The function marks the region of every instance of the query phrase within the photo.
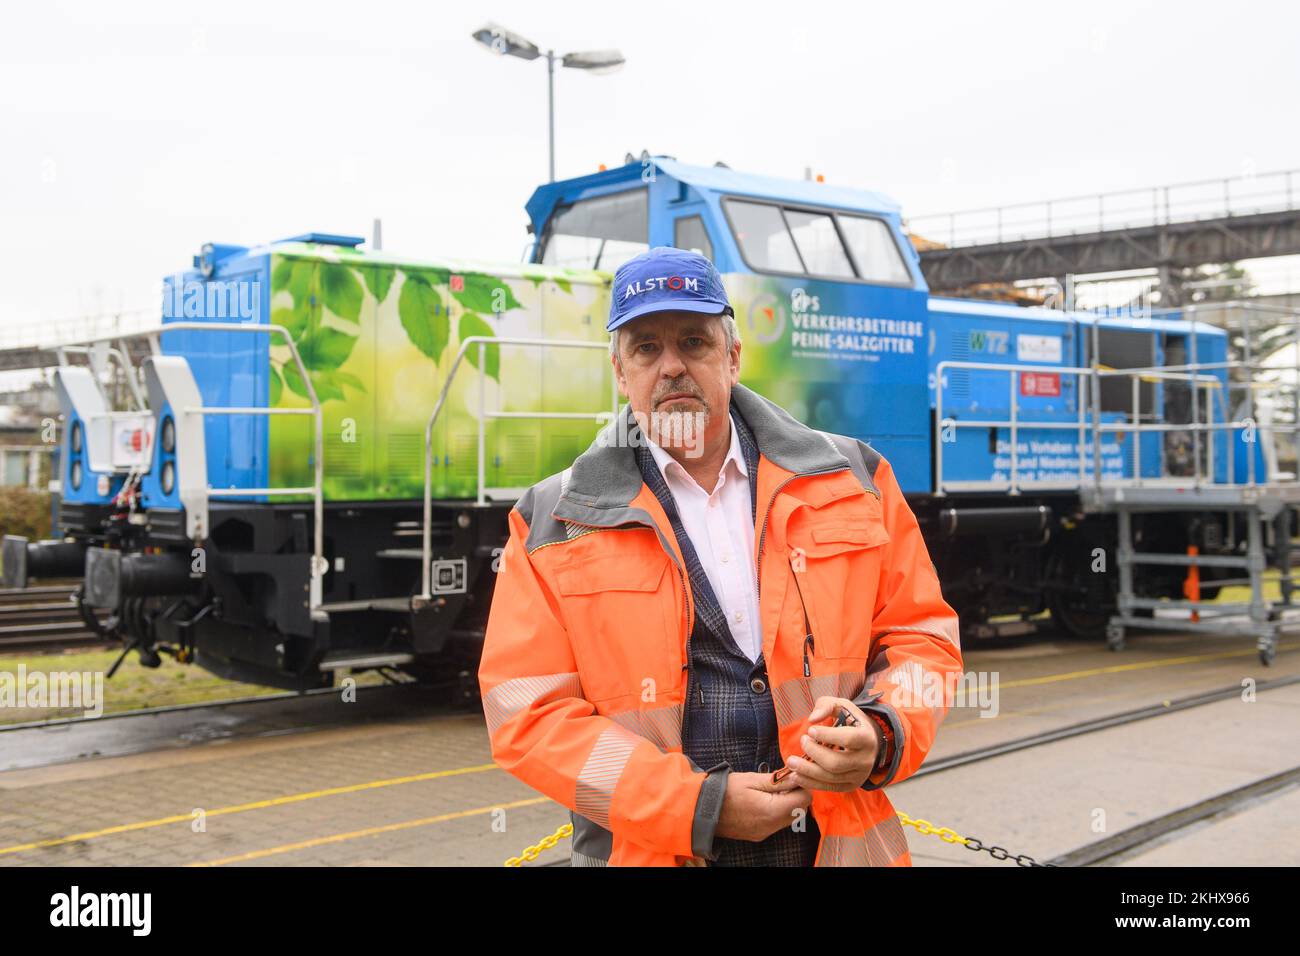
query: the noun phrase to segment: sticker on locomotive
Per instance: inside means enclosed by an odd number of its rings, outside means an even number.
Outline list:
[[[1025,372],[1020,374],[1020,395],[1028,397],[1057,397],[1061,396],[1060,375],[1055,373]]]
[[[1004,330],[971,330],[968,339],[969,350],[973,353],[995,355],[1005,355],[1008,351],[1009,333]]]
[[[1061,336],[1044,335],[1018,334],[1016,338],[1016,353],[1018,361],[1029,363],[1061,364],[1063,356],[1063,342]]]
[[[1080,461],[1078,444],[1075,440],[1049,437],[1029,438],[1017,436],[1015,473],[1017,482],[1078,483]],[[1102,454],[1102,479],[1119,479],[1125,476],[1125,461],[1122,447],[1118,441],[1104,441],[1101,446]],[[993,471],[989,478],[995,482],[1006,482],[1010,479],[1012,466],[1010,440],[999,437],[996,443],[996,453],[992,461]],[[1092,475],[1093,449],[1090,440],[1083,443],[1083,468],[1085,475]]]

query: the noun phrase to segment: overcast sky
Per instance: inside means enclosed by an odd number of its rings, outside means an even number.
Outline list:
[[[313,230],[369,235],[373,218],[383,218],[385,249],[404,254],[518,260],[527,240],[523,203],[546,174],[546,92],[544,63],[496,57],[469,37],[490,19],[560,52],[617,47],[628,59],[623,71],[602,77],[561,70],[557,76],[557,175],[583,174],[645,149],[687,161],[798,178],[808,166],[834,183],[877,189],[895,197],[908,215],[1300,167],[1295,98],[1300,87],[1300,12],[1279,3],[830,3],[393,3],[171,2],[5,4],[0,25],[0,328],[144,305],[162,274],[183,268],[205,240],[250,244]]]

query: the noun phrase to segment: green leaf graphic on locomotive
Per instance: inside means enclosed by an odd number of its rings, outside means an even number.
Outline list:
[[[269,397],[269,406],[274,407],[279,405],[283,392],[283,381],[276,365],[270,364]]]
[[[394,267],[369,265],[361,269],[362,275],[366,285],[378,304],[382,304],[390,290],[396,271]]]
[[[297,307],[309,304],[307,294],[312,286],[315,275],[316,262],[308,259],[281,258],[272,272],[272,294],[283,290],[289,292]]]
[[[283,327],[295,342],[299,339],[307,328],[309,323],[309,312],[305,309],[301,310],[294,308],[279,307],[272,310],[271,323]],[[284,344],[277,337],[276,344]]]
[[[405,277],[399,297],[398,306],[400,322],[411,342],[423,353],[437,362],[450,339],[449,317],[436,290],[421,276],[404,272]]]
[[[463,288],[453,289],[451,293],[467,312],[478,313],[499,313],[521,307],[509,286],[499,278],[481,274],[471,274],[463,276]]]
[[[472,336],[495,337],[495,332],[485,319],[471,312],[464,312],[461,317],[458,326],[458,337],[461,342]],[[484,347],[485,374],[499,383],[500,348],[495,346]],[[467,350],[466,358],[474,367],[478,367],[479,348],[475,345],[470,345]]]
[[[292,307],[277,306],[272,312],[272,323],[282,326],[291,337],[307,370],[319,400],[344,399],[343,384],[365,391],[356,376],[339,374],[338,368],[349,358],[358,336],[322,325],[322,304],[341,320],[359,326],[364,291],[361,282],[350,267],[308,259],[285,258],[278,262],[272,271],[272,295],[287,291],[293,302]],[[291,355],[286,356],[278,363],[272,362],[268,394],[269,402],[276,406],[283,395],[283,386],[305,399],[309,395]]]
[[[336,399],[342,400],[346,397],[343,388],[345,384],[365,391],[360,382],[356,377],[338,370],[326,370],[324,371],[310,371],[312,385],[320,402]],[[290,360],[282,366],[284,384],[294,393],[304,398],[308,398],[308,393],[295,364]]]
[[[310,372],[332,371],[342,365],[351,353],[358,337],[329,327],[320,326],[308,330],[297,342],[302,361]]]
[[[320,287],[324,304],[334,315],[353,323],[358,323],[364,295],[362,286],[354,274],[352,269],[346,266],[322,262],[320,266]]]

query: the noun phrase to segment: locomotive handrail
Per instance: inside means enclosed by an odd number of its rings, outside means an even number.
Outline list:
[[[446,401],[452,384],[470,345],[478,345],[479,400],[478,415],[478,454],[476,488],[476,506],[485,506],[484,484],[485,478],[485,423],[488,418],[591,419],[598,421],[616,417],[618,412],[617,385],[611,373],[612,411],[592,413],[570,412],[488,412],[485,400],[485,350],[488,345],[510,345],[536,347],[582,348],[608,350],[608,343],[579,340],[554,340],[530,338],[487,336],[470,336],[463,339],[426,425],[425,434],[425,462],[422,540],[422,589],[419,598],[425,601],[431,600],[432,524],[432,445],[434,425]]]
[[[1134,375],[1151,371],[1147,369],[1097,370],[1091,368],[1021,363],[986,363],[958,360],[943,360],[936,365],[935,380],[936,399],[935,466],[935,496],[946,496],[943,463],[944,432],[949,428],[1009,428],[1010,462],[1007,493],[1014,496],[1022,493],[1018,472],[1018,433],[1022,428],[1077,431],[1078,485],[1084,486],[1084,441],[1087,430],[1084,380],[1095,375]],[[943,416],[943,391],[947,369],[960,369],[1009,373],[1010,418],[1003,420],[962,420]],[[1018,387],[1020,374],[1025,372],[1071,375],[1076,378],[1077,421],[1021,421]],[[1100,437],[1103,432],[1122,432],[1144,430],[1187,430],[1187,426],[1143,426],[1122,422],[1107,423],[1096,420],[1091,424],[1095,466],[1100,462]],[[1202,375],[1195,378],[1217,385],[1223,385],[1216,376]],[[1155,368],[1154,373],[1173,378],[1190,376],[1165,373],[1163,369]]]
[[[1252,378],[1242,382],[1223,381],[1218,376],[1204,375],[1187,376],[1179,374],[1182,370],[1192,368],[1219,370],[1243,369],[1252,375],[1261,370],[1286,371],[1286,367],[1268,367],[1260,364],[1228,360],[1221,362],[1194,363],[1176,366],[1099,370],[1098,377],[1125,375],[1133,376],[1132,402],[1130,410],[1133,419],[1126,428],[1137,433],[1167,431],[1191,431],[1197,439],[1201,432],[1208,432],[1207,468],[1212,468],[1214,453],[1213,435],[1219,430],[1240,431],[1252,434],[1256,430],[1297,434],[1300,430],[1300,420],[1287,425],[1270,421],[1267,425],[1261,425],[1254,418],[1254,391],[1278,391],[1295,383],[1258,381]],[[1200,423],[1198,418],[1199,402],[1193,401],[1194,422],[1189,423],[1150,423],[1143,425],[1137,419],[1139,378],[1187,379],[1192,377],[1214,389],[1222,404],[1223,422]],[[1246,418],[1230,419],[1224,392],[1235,389],[1246,392]],[[1247,475],[1246,487],[1254,488],[1258,486],[1253,449],[1246,457]],[[1193,456],[1193,486],[1199,488],[1201,479],[1199,444],[1196,444]],[[1134,485],[1141,486],[1140,460],[1141,456],[1140,442],[1135,442]],[[1217,482],[1210,478],[1210,483],[1225,486],[1237,485],[1233,481]]]
[[[1075,430],[1078,434],[1077,454],[1080,488],[1085,484],[1083,442],[1085,430],[1091,430],[1096,477],[1093,484],[1100,487],[1100,446],[1103,433],[1191,432],[1195,439],[1193,485],[1199,487],[1202,480],[1199,435],[1207,433],[1207,470],[1213,472],[1215,432],[1259,429],[1271,432],[1300,434],[1300,422],[1259,424],[1253,417],[1253,391],[1281,390],[1295,383],[1258,381],[1226,382],[1209,370],[1245,369],[1251,373],[1259,370],[1286,371],[1235,361],[1214,362],[1121,369],[944,360],[935,365],[936,427],[935,437],[936,496],[946,496],[952,483],[945,480],[943,472],[943,446],[948,428],[1007,428],[1010,433],[1010,464],[1007,492],[1012,495],[1020,494],[1023,486],[1018,473],[1018,431],[1027,428],[1034,430]],[[1005,419],[961,419],[944,416],[943,393],[948,369],[958,369],[1010,373],[1010,417]],[[1192,423],[1141,422],[1139,382],[1152,379],[1189,382],[1212,390],[1219,398],[1222,421],[1213,421],[1199,421],[1199,402],[1193,401]],[[1021,418],[1018,389],[1019,373],[1029,372],[1074,375],[1076,382],[1077,421],[1026,421]],[[1084,380],[1127,376],[1132,380],[1132,402],[1125,421],[1102,422],[1097,416],[1089,427],[1085,423]],[[1241,419],[1230,418],[1225,393],[1235,388],[1247,391],[1247,416]],[[1142,486],[1140,438],[1134,442],[1132,484]],[[1247,487],[1257,487],[1254,453],[1247,455]],[[1212,474],[1206,476],[1212,483],[1227,486],[1236,482],[1214,482]]]
[[[161,335],[174,331],[223,331],[280,335],[288,347],[306,390],[312,409],[281,409],[268,406],[252,406],[235,408],[192,406],[182,410],[187,413],[240,414],[310,414],[314,416],[314,481],[310,488],[219,489],[205,483],[205,495],[209,500],[214,492],[224,497],[238,497],[303,494],[313,494],[313,548],[309,596],[309,611],[315,612],[322,602],[322,587],[326,564],[323,554],[323,427],[320,403],[309,375],[291,336],[284,327],[276,324],[176,321],[127,333],[117,333],[86,340],[78,344],[89,345],[95,342],[144,338],[157,346]]]
[[[1010,374],[1010,403],[1011,418],[1004,422],[973,422],[943,418],[943,399],[944,373],[951,368],[969,369],[1015,373],[1029,372],[1074,375],[1076,380],[1078,418],[1076,422],[1033,422],[1033,428],[1078,429],[1079,484],[1083,485],[1083,461],[1082,446],[1085,430],[1084,407],[1082,386],[1084,377],[1092,372],[1090,368],[1008,363],[983,363],[945,359],[937,364],[935,374],[936,406],[935,456],[936,496],[945,496],[943,473],[943,456],[944,432],[947,427],[1009,427],[1010,433],[1011,463],[1008,494],[1015,495],[1020,493],[1017,480],[1018,385],[1019,374]]]

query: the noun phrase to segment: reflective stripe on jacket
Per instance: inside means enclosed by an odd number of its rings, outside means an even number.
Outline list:
[[[664,510],[642,479],[626,437],[636,429],[627,408],[567,470],[530,488],[509,514],[510,536],[499,567],[479,674],[493,757],[503,769],[613,835],[575,841],[575,860],[594,844],[609,865],[684,865],[699,862],[701,840],[717,819],[716,800],[699,800],[707,774],[681,753],[681,723],[687,677],[685,648],[695,613],[680,551]],[[797,754],[817,697],[838,695],[885,716],[894,729],[895,757],[879,778],[850,793],[813,790],[813,813],[821,831],[817,865],[911,865],[907,842],[883,787],[912,775],[926,757],[950,701],[947,689],[962,669],[956,613],[946,603],[919,529],[887,461],[862,442],[810,429],[743,385],[731,393],[759,445],[756,567],[763,646],[784,757]],[[805,610],[814,640],[805,643]]]

